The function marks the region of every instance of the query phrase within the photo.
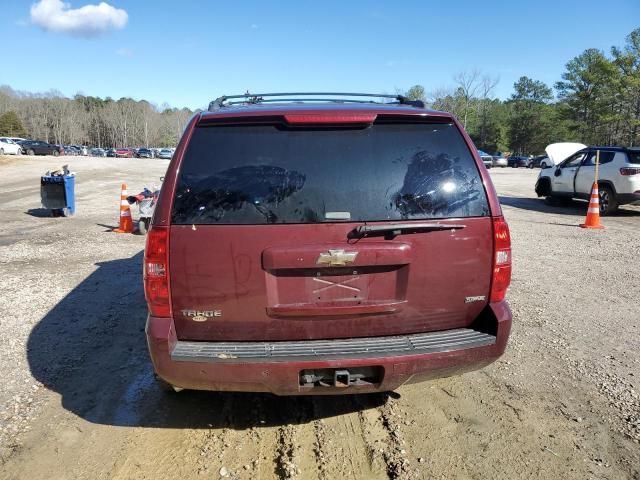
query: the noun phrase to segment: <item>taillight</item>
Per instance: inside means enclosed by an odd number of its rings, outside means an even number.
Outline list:
[[[626,176],[630,176],[640,174],[640,168],[634,167],[622,167],[624,168],[620,168],[620,171],[621,175]]]
[[[148,233],[145,250],[144,259],[144,282],[145,296],[151,316],[162,317],[167,317],[171,316],[170,295],[168,269],[168,244],[169,232],[168,227],[152,226]]]
[[[511,280],[511,270],[512,266],[511,255],[511,245],[509,228],[503,217],[497,217],[493,219],[494,245],[493,272],[491,285],[490,302],[500,302],[504,299]]]

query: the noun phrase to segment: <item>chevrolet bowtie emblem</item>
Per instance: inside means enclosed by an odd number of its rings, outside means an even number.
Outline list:
[[[320,254],[316,262],[318,264],[333,266],[344,266],[348,263],[354,262],[359,252],[346,252],[343,250],[329,250],[328,252]]]

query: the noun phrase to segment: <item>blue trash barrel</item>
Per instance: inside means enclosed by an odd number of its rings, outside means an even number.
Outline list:
[[[41,176],[41,201],[43,208],[52,210],[52,216],[69,216],[75,214],[75,176],[67,175],[63,176]]]

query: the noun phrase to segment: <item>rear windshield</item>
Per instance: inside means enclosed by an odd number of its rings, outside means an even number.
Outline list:
[[[487,199],[477,167],[459,131],[453,124],[423,124],[376,124],[364,129],[338,128],[287,128],[275,125],[229,126],[204,126],[195,128],[181,165],[173,207],[172,224],[233,224],[312,223],[347,221],[416,220],[453,217],[475,217],[488,215]]]
[[[627,152],[628,158],[628,162],[634,164],[640,164],[640,151],[634,150]]]

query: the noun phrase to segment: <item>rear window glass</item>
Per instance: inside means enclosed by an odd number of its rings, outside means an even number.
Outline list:
[[[195,129],[181,165],[171,219],[174,224],[230,224],[315,223],[345,221],[380,221],[484,216],[488,215],[487,199],[477,167],[459,131],[452,124],[376,124],[364,129],[340,128],[287,128],[275,125],[229,126],[203,126]]]
[[[629,151],[627,152],[628,158],[628,162],[631,163],[636,164],[640,164],[640,151]]]

